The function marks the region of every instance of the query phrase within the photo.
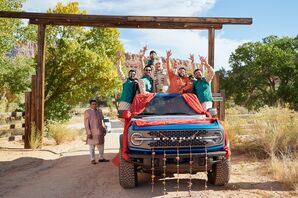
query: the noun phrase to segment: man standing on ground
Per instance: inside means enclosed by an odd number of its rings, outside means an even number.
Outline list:
[[[89,147],[91,164],[96,164],[95,157],[95,147],[97,147],[99,152],[99,158],[98,162],[108,162],[109,160],[104,159],[104,138],[106,131],[103,124],[103,115],[101,110],[97,108],[97,101],[95,100],[90,100],[90,108],[84,112],[84,123],[87,135],[87,144],[89,144]]]
[[[206,67],[207,71],[208,72],[206,77],[203,77],[203,73],[201,69],[195,69],[194,72],[194,76],[196,80],[193,83],[193,90],[194,92],[197,96],[205,111],[206,111],[210,108],[212,108],[212,101],[213,101],[211,89],[211,82],[215,74],[215,73],[212,67],[207,63],[205,58],[201,56],[198,57],[200,57],[201,65]]]

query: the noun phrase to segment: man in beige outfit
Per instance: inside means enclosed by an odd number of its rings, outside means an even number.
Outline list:
[[[97,108],[97,104],[96,100],[90,100],[90,109],[86,110],[84,113],[84,123],[87,135],[87,144],[89,144],[89,147],[91,164],[96,164],[95,157],[95,145],[98,149],[99,153],[99,161],[97,162],[108,162],[109,160],[104,159],[103,154],[104,156],[104,138],[106,131],[103,124],[103,115],[101,110]]]

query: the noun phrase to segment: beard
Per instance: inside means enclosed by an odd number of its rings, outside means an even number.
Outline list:
[[[185,77],[185,74],[182,74],[178,73],[178,76],[181,77]]]

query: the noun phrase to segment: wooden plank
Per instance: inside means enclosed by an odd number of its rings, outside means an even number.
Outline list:
[[[31,133],[31,126],[30,128],[31,117],[30,112],[31,114],[31,105],[30,107],[31,101],[31,92],[26,92],[25,95],[25,128],[24,143],[24,147],[25,149],[29,149],[31,148],[30,145],[29,141]]]
[[[133,22],[140,22],[139,26],[141,26],[144,28],[158,28],[158,23],[162,24],[166,22],[170,24],[173,23],[180,24],[179,29],[183,29],[185,23],[206,24],[206,25],[219,24],[223,25],[226,24],[236,25],[234,24],[243,25],[248,25],[252,24],[252,18],[239,18],[217,17],[188,17],[166,16],[127,16],[105,15],[85,15],[67,14],[45,13],[21,12],[14,12],[0,11],[0,17],[13,18],[19,18],[30,19],[31,21],[40,20],[49,20],[46,24],[67,25],[74,25],[85,26],[87,22],[90,26],[97,26],[100,24],[113,24],[117,27],[121,28],[130,25],[130,28],[137,28],[138,24]],[[145,24],[151,24],[147,22],[157,22],[150,25],[150,27]],[[120,23],[124,21],[124,24]],[[185,29],[189,28],[184,28]]]
[[[223,100],[224,101],[220,102],[220,120],[223,120],[224,122],[225,118],[225,90],[221,90],[220,92],[223,98]]]
[[[222,96],[221,93],[212,93],[212,96],[215,97],[221,97]]]
[[[214,69],[214,63],[215,45],[215,30],[214,28],[210,28],[209,30],[208,28],[208,62]],[[214,93],[218,93],[218,90],[214,88],[218,86],[217,85],[216,76],[214,76],[212,82],[211,87],[212,85],[212,92]],[[219,116],[220,116],[219,102],[215,101],[213,103],[214,108],[216,108],[219,113],[218,117]]]
[[[151,21],[162,22],[176,22],[185,23],[185,22],[189,23],[189,22],[193,23],[212,24],[252,24],[252,18],[238,18],[218,17],[187,17],[167,16],[127,16],[127,20],[130,21],[138,21],[147,22]]]
[[[12,123],[14,124],[10,124],[0,125],[0,130],[5,130],[14,129],[18,129],[25,128],[25,124],[23,123]]]
[[[12,117],[24,117],[25,116],[25,112],[2,112],[4,113],[0,113],[0,116],[7,116],[7,118]]]
[[[31,84],[32,82],[31,89],[31,95],[32,93],[31,102],[31,121],[30,125],[32,125],[33,122],[36,126],[36,94],[37,90],[36,89],[37,79],[36,75],[32,75],[31,78]]]
[[[218,102],[222,102],[223,101],[223,97],[215,96],[214,98],[213,96],[213,101]]]
[[[214,28],[210,28],[209,30],[208,28],[208,62],[214,69],[214,59],[215,43],[215,30]],[[212,81],[212,91],[213,93],[217,93],[219,91],[213,89],[214,85],[214,81]]]
[[[45,35],[46,25],[42,24],[38,24],[38,53],[37,74],[36,81],[37,79],[36,90],[36,101],[35,99],[36,105],[36,115],[35,113],[36,119],[36,127],[39,133],[40,133],[41,145],[42,145],[43,138],[44,124],[44,97],[45,77]]]
[[[108,28],[134,28],[155,29],[207,29],[209,28],[222,29],[222,24],[210,24],[190,23],[182,23],[172,22],[174,23],[166,22],[111,22],[95,21],[81,22],[78,20],[73,20],[69,21],[63,20],[53,20],[37,19],[33,19],[35,20],[30,20],[30,24],[43,24],[54,25],[75,26],[99,27]]]

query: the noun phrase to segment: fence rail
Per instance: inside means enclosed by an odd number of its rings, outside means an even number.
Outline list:
[[[9,134],[9,141],[11,141],[15,140],[15,135],[24,135],[25,123],[22,122],[24,122],[25,112],[0,112],[0,117],[5,120],[5,122],[4,124],[0,124],[0,136]],[[20,118],[19,120],[16,118]]]
[[[214,102],[214,106],[217,110],[218,112],[218,116],[220,120],[225,120],[225,92],[226,91],[222,90],[218,93],[212,93],[213,100]]]

